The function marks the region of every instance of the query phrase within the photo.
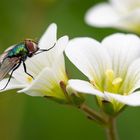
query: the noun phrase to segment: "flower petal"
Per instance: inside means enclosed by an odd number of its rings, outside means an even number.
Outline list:
[[[107,27],[114,26],[114,23],[115,25],[118,21],[120,17],[113,7],[109,4],[105,3],[100,3],[102,4],[99,4],[89,9],[87,13],[86,12],[85,21],[90,25],[100,27]]]
[[[120,22],[120,26],[119,24],[120,28],[130,31],[132,31],[138,33],[140,32],[140,28],[139,30],[140,26],[140,9],[136,9],[138,8],[135,9],[132,11],[121,17]]]
[[[93,87],[93,85],[86,81],[80,80],[69,80],[68,82],[68,86],[69,86],[74,90],[81,93],[88,94],[96,95],[100,97],[104,97],[104,94],[101,92],[97,90]]]
[[[61,88],[60,89],[59,81],[61,81],[61,79],[59,80],[55,78],[57,78],[54,74],[52,70],[53,69],[47,68],[45,68],[37,77],[29,86],[19,91],[19,93],[23,92],[29,95],[34,96],[47,96],[61,98],[65,98],[65,97]]]
[[[140,57],[140,38],[138,36],[129,34],[125,35],[127,34],[116,33],[118,34],[114,34],[107,37],[102,41],[102,45],[106,48],[111,58],[112,62],[112,67],[115,72],[116,75],[118,76],[122,76],[123,79],[126,72],[128,67],[131,63],[133,61],[139,57]]]
[[[56,41],[54,48],[53,48],[47,52],[44,52],[39,54],[35,56],[30,59],[26,60],[28,61],[26,62],[29,68],[27,69],[32,69],[32,65],[33,63],[35,68],[36,66],[36,73],[39,73],[41,69],[43,69],[45,67],[52,67],[55,61],[59,56],[59,55],[63,54],[65,48],[68,43],[68,37],[66,36],[64,36],[62,37]]]
[[[136,59],[129,67],[128,70],[124,83],[125,84],[121,86],[125,88],[123,89],[125,93],[129,93],[127,92],[128,90],[129,92],[130,93],[135,91],[136,89],[140,88],[140,58]]]
[[[64,50],[65,49],[67,44],[68,44],[68,37],[66,36],[64,36],[59,39],[58,40],[56,43],[55,47],[47,53],[46,54],[46,60],[48,64],[49,62],[49,67],[52,67],[56,59],[57,62],[58,57],[63,54]]]
[[[126,95],[113,94],[109,93],[105,93],[106,98],[108,98],[108,100],[114,99],[124,104],[126,104],[132,106],[140,106],[140,91],[136,92],[135,92],[129,95],[124,96]]]
[[[104,72],[106,69],[111,67],[111,65],[109,57],[106,51],[101,45],[100,43],[93,39],[84,37],[82,38],[76,38],[70,41],[70,42],[67,47],[65,51],[67,56],[78,69],[89,78],[90,81],[98,79],[99,80],[103,78],[101,78],[104,74]],[[105,62],[107,63],[104,63]]]
[[[0,92],[1,92],[14,89],[23,88],[27,86],[25,85],[20,83],[13,78],[12,77],[7,87],[3,90],[1,90],[2,89],[6,86],[7,83],[9,78],[6,78],[4,79],[1,81],[0,81]]]
[[[135,9],[138,8],[139,8],[140,2],[139,0],[133,0],[135,1],[131,0],[110,0],[110,2],[112,5],[113,7],[114,5],[114,9],[115,7],[118,11],[126,13],[126,12],[130,12],[130,11]]]
[[[39,57],[41,56],[39,53],[39,56],[35,56],[31,58],[29,58],[25,61],[26,67],[27,72],[35,78],[45,67],[43,64],[44,61],[41,62],[42,58],[43,57]],[[30,84],[30,83],[32,79],[29,75],[25,73],[24,68],[22,63],[21,65],[18,69],[14,71],[13,76],[15,79],[21,83],[26,84]],[[27,80],[30,78],[31,78],[31,80]]]
[[[65,65],[64,56],[62,53],[54,62],[52,69],[52,70],[53,71],[56,81],[57,79],[59,84],[60,80],[66,83],[68,79],[66,74]]]
[[[60,38],[59,38],[56,44],[55,50],[53,54],[54,54],[54,58],[55,58],[59,57],[59,55],[63,54],[66,47],[68,43],[68,40],[69,42],[68,36],[64,36]]]
[[[140,20],[140,8],[139,10],[140,1],[138,0],[134,1],[130,0],[111,0],[111,2],[109,3],[102,3],[95,6],[89,9],[85,17],[85,20],[89,25],[99,27],[114,27],[120,29],[131,31],[138,33],[140,32],[140,24],[139,26]]]
[[[43,36],[41,38],[39,42],[39,48],[42,49],[48,49],[52,47],[56,42],[57,38],[57,25],[54,23],[52,23],[47,29]]]

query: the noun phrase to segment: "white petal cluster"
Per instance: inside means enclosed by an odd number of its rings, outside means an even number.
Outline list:
[[[140,86],[140,39],[138,36],[130,34],[121,34],[117,33],[109,36],[104,39],[101,43],[96,41],[95,39],[85,37],[72,39],[66,48],[65,52],[67,56],[70,60],[89,80],[89,82],[81,80],[75,80],[73,79],[68,81],[69,85],[75,90],[81,93],[90,94],[98,96],[102,100],[106,100],[110,102],[114,105],[114,108],[118,108],[118,111],[122,106],[122,104],[133,105],[131,106],[136,106],[140,105],[140,91],[135,92]]]
[[[17,92],[19,92],[19,93],[23,92],[32,96],[48,96],[62,99],[65,98],[62,88],[60,86],[60,82],[62,82],[66,84],[68,79],[66,74],[65,67],[64,57],[63,53],[66,46],[68,42],[68,37],[66,36],[62,37],[57,40],[57,28],[56,24],[51,24],[41,38],[39,42],[39,48],[42,49],[48,49],[54,46],[54,48],[47,52],[44,52],[27,59],[25,63],[26,63],[28,73],[30,73],[34,78],[34,79],[25,73],[22,65],[13,73],[13,77],[5,90],[8,90],[18,88],[23,88]],[[7,82],[7,79],[3,79],[1,82],[0,86],[2,89]]]
[[[108,4],[107,2],[105,2],[101,3],[94,6],[87,11],[85,18],[85,20],[89,25],[97,27],[112,27],[116,28],[133,32],[138,33],[140,33],[140,0],[109,0]]]

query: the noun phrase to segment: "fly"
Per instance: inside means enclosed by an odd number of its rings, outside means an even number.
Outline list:
[[[3,89],[0,90],[4,90],[8,85],[12,77],[13,72],[17,69],[18,69],[21,64],[23,64],[24,72],[28,75],[34,79],[32,75],[27,72],[26,66],[25,62],[28,57],[30,58],[37,54],[39,54],[39,53],[51,50],[55,45],[55,43],[51,48],[47,49],[41,49],[38,47],[38,43],[30,39],[25,39],[24,42],[22,42],[18,44],[12,46],[5,50],[4,52],[0,57],[0,81],[5,78],[8,73],[11,72],[7,82]]]

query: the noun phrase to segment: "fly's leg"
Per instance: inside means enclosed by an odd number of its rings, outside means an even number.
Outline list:
[[[24,61],[23,62],[24,72],[31,77],[32,77],[33,80],[35,78],[30,74],[27,72],[26,65]]]
[[[4,90],[8,85],[12,77],[13,72],[20,66],[21,62],[19,63],[15,66],[13,68],[10,75],[8,80],[5,86],[3,86],[5,87],[0,90]]]
[[[37,55],[43,52],[45,52],[51,50],[53,48],[55,48],[53,47],[57,44],[55,42],[54,45],[48,49],[39,49],[39,52],[38,52],[33,55]]]

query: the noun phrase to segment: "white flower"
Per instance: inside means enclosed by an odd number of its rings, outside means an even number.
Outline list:
[[[81,93],[96,95],[100,101],[104,100],[108,101],[112,103],[115,110],[120,110],[125,104],[135,106],[140,106],[140,91],[135,92],[140,86],[140,38],[134,35],[129,34],[127,35],[118,33],[107,37],[100,43],[93,39],[85,37],[81,38],[76,38],[70,41],[66,48],[65,52],[67,56],[72,62],[89,80],[89,82],[81,80],[69,80],[68,84],[72,89],[77,91]]]
[[[68,38],[67,36],[61,37],[61,38],[57,40],[56,34],[57,32],[57,28],[56,24],[51,24],[41,38],[39,42],[39,48],[42,49],[48,49],[52,47],[55,44],[54,48],[47,52],[44,52],[27,59],[25,63],[26,63],[27,68],[27,72],[31,74],[34,78],[34,80],[29,76],[25,73],[22,65],[14,72],[13,77],[5,90],[8,90],[18,88],[22,88],[24,89],[18,91],[19,93],[23,92],[32,96],[39,96],[56,97],[54,98],[65,100],[65,96],[62,88],[59,83],[63,84],[67,84],[67,80],[68,80],[65,69],[65,65],[63,52],[68,42]],[[7,82],[7,78],[3,80],[2,80],[0,84],[0,88],[3,88]]]
[[[139,33],[140,33],[140,0],[110,0],[109,3],[104,2],[96,5],[88,10],[85,17],[85,21],[90,25],[98,27],[112,27],[117,28],[134,32]]]

